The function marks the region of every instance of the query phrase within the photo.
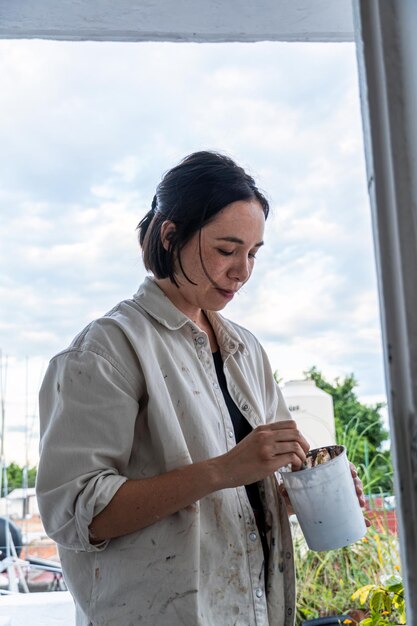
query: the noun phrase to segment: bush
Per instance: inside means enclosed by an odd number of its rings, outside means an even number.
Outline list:
[[[323,552],[309,551],[300,530],[294,532],[295,558],[297,573],[297,624],[305,620],[334,615],[348,614],[354,609],[359,609],[360,600],[365,598],[367,589],[371,600],[375,591],[377,600],[372,600],[374,607],[382,597],[376,590],[381,590],[377,583],[385,577],[399,572],[400,566],[398,539],[389,532],[387,516],[378,512],[374,527],[370,528],[362,541],[338,550]],[[383,426],[380,410],[384,406],[380,403],[373,406],[364,405],[358,399],[354,390],[357,384],[353,374],[330,384],[314,366],[306,374],[319,387],[332,395],[335,413],[337,443],[346,446],[349,459],[356,465],[366,494],[377,494],[392,493],[392,465],[389,452],[381,448],[388,436]],[[365,589],[362,593],[352,596],[359,588]],[[367,626],[386,622],[368,622]]]
[[[361,605],[366,605],[368,609],[368,616],[360,622],[362,626],[381,626],[387,624],[406,624],[406,616],[404,589],[402,579],[398,576],[390,576],[377,585],[367,585],[357,590],[352,596],[352,600],[358,600]]]
[[[325,552],[317,552],[309,551],[300,530],[294,532],[295,559],[297,571],[297,624],[304,620],[331,615],[345,614],[354,608],[359,608],[358,603],[352,602],[352,596],[358,588],[368,585],[373,585],[383,576],[398,571],[400,566],[398,542],[397,538],[388,532],[378,532],[373,529],[369,529],[367,535],[360,541],[347,547],[337,550]]]

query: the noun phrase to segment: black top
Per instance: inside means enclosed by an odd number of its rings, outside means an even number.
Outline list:
[[[247,419],[242,414],[237,406],[231,397],[227,387],[220,350],[212,354],[214,362],[218,380],[223,395],[233,424],[237,444],[253,430]],[[256,515],[261,514],[263,510],[260,498],[258,486],[256,482],[245,486],[250,503]]]
[[[251,426],[232,399],[228,390],[220,351],[216,351],[213,356],[218,381],[226,403],[233,425],[237,444],[253,430]],[[253,510],[260,536],[264,553],[265,585],[267,581],[267,568],[268,564],[269,550],[266,538],[265,517],[260,497],[258,485],[256,482],[245,486],[249,500]]]

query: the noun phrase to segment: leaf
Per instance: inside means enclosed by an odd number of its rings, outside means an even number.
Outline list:
[[[389,613],[393,612],[392,611],[392,599],[390,595],[386,594],[384,600],[384,609]]]
[[[402,578],[399,576],[395,575],[391,575],[388,577],[383,579],[383,583],[386,588],[391,591],[394,587],[399,586],[402,588],[403,586]]]
[[[375,585],[366,585],[360,588],[356,591],[354,593],[351,597],[352,600],[357,600],[358,598],[361,605],[365,604],[366,601],[371,590],[375,588]]]
[[[399,623],[402,624],[406,624],[406,617],[405,606],[405,602],[402,609],[400,612],[400,616]]]
[[[383,607],[384,599],[385,592],[383,590],[379,589],[373,593],[371,598],[370,601],[370,605],[371,611],[376,612],[374,613],[379,613]]]

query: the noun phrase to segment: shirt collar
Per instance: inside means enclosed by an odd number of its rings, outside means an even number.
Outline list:
[[[214,331],[220,347],[223,351],[228,353],[233,354],[238,350],[246,354],[246,348],[240,336],[232,324],[221,315],[214,311],[205,311]]]
[[[140,286],[137,292],[133,297],[136,303],[158,322],[170,330],[177,330],[190,323],[194,328],[197,328],[193,322],[183,313],[178,309],[174,305],[152,278],[148,276]],[[230,322],[229,322],[218,313],[213,311],[206,311],[207,316],[212,326],[221,349],[229,353],[233,353],[239,350],[245,353],[245,346],[240,336]]]

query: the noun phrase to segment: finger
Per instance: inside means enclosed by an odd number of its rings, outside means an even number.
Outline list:
[[[310,449],[310,444],[302,435],[302,441],[300,441],[300,445],[302,446],[304,452],[307,453]]]
[[[276,422],[267,425],[263,425],[254,430],[265,432],[274,433],[276,442],[283,441],[297,441],[306,454],[310,448],[310,444],[309,443],[298,429],[295,421],[291,420],[285,420],[287,421]]]
[[[366,501],[362,483],[360,479],[355,477],[354,482],[355,490],[360,504],[362,507],[365,506]]]
[[[270,452],[273,456],[277,456],[294,453],[303,463],[306,459],[306,454],[301,446],[299,441],[293,439],[289,439],[285,437],[275,437],[271,439],[268,443],[266,447],[269,448]]]
[[[355,478],[354,481],[355,489],[358,496],[363,496],[364,494],[363,484],[359,478]]]
[[[297,471],[305,466],[305,455],[301,448],[299,448],[285,453],[282,449],[275,455],[279,463],[279,467],[283,467],[289,465],[291,466],[292,471]]]
[[[283,454],[294,452],[299,453],[304,461],[305,457],[305,453],[299,442],[292,436],[284,431],[278,435],[271,433],[259,433],[258,437],[254,438],[254,442],[262,454],[269,458]]]
[[[357,470],[355,466],[352,462],[349,462],[350,468],[351,473],[355,487],[356,492],[358,496],[364,496],[364,494],[363,485],[361,480],[358,476]]]
[[[262,452],[263,461],[271,463],[275,466],[274,472],[285,466],[291,466],[292,470],[296,471],[304,465],[306,456],[300,445],[295,442],[281,442],[277,444],[265,446]]]
[[[284,499],[287,508],[288,514],[293,514],[292,505],[287,491],[283,485],[278,485],[278,490],[280,494]]]
[[[366,504],[366,499],[364,494],[362,490],[360,490],[356,489],[356,492],[360,506],[360,507],[364,508]]]
[[[349,462],[351,473],[352,477],[354,478],[358,476],[357,470],[355,465],[351,462]]]
[[[296,442],[303,452],[303,460],[305,460],[305,454],[310,450],[310,445],[301,433],[297,430],[294,431],[286,430],[275,432],[275,437],[274,441],[278,444],[282,442]],[[293,434],[296,433],[296,435]]]
[[[362,482],[360,478],[356,476],[356,477],[353,478],[353,480],[356,490],[363,491],[363,486]]]
[[[287,440],[280,438],[277,439],[275,435],[263,431],[256,433],[256,445],[259,458],[264,462],[273,463],[277,463],[277,469],[286,465],[292,465],[294,469],[299,469],[304,463],[306,459],[306,455],[303,449],[299,443],[291,439]]]
[[[280,494],[284,497],[288,497],[288,493],[283,483],[282,483],[278,485],[278,490]]]
[[[282,420],[278,421],[272,422],[268,424],[264,424],[258,427],[259,429],[268,430],[284,430],[288,429],[297,430],[297,423],[293,420]]]

